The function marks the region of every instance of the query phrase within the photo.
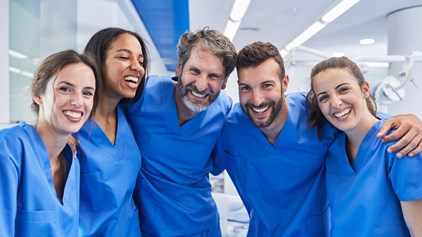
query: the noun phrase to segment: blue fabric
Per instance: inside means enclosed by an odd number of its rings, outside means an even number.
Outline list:
[[[422,165],[422,155],[420,154],[413,158],[396,159],[396,154],[386,152],[387,148],[395,142],[385,143],[375,136],[383,123],[379,121],[369,130],[360,146],[352,167],[349,163],[345,148],[346,138],[344,133],[340,134],[331,147],[327,159],[327,189],[332,212],[332,237],[357,236],[369,236],[373,237],[382,236],[410,236],[402,215],[400,200],[405,201],[413,200],[422,198],[422,181],[421,177]]]
[[[250,120],[242,110],[239,104],[236,104],[227,117],[217,149],[217,154],[215,160],[216,172],[226,169],[246,207],[250,217],[248,236],[272,237],[277,236],[326,236],[329,226],[329,210],[325,184],[325,156],[332,141],[338,132],[335,128],[328,126],[323,128],[321,141],[319,140],[316,129],[310,129],[307,123],[308,113],[305,103],[305,95],[300,93],[286,95],[288,106],[288,117],[274,145],[271,145],[263,134]]]
[[[68,169],[68,174],[64,189],[62,201],[58,199],[55,190],[51,171],[49,154],[42,140],[32,125],[25,124],[21,124],[16,126],[0,131],[0,185],[1,189],[0,200],[0,236],[10,236],[37,237],[44,236],[48,237],[65,236],[78,236],[78,228],[79,190],[79,175],[80,169],[78,159],[72,157],[67,159]],[[66,146],[66,152],[71,154],[71,149]]]
[[[211,195],[211,186],[209,182],[209,173],[212,168],[210,156],[220,134],[226,115],[232,104],[231,99],[222,92],[215,102],[203,111],[181,126],[179,127],[174,94],[174,83],[170,77],[150,76],[143,95],[136,103],[127,105],[127,113],[135,134],[136,139],[143,155],[142,168],[136,191],[136,198],[141,210],[141,228],[144,235],[173,236],[189,235],[208,231],[216,227],[219,221],[217,209]]]
[[[118,236],[140,236],[138,211],[132,198],[133,193],[137,177],[140,170],[141,162],[141,155],[130,127],[124,114],[122,109],[118,105],[117,110],[117,130],[115,144],[112,144],[103,131],[93,119],[89,120],[79,132],[77,136],[80,142],[78,153],[81,165],[81,192],[80,215],[80,236],[105,236],[109,237]]]

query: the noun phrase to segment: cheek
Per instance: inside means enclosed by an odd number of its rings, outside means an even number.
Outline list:
[[[210,87],[214,93],[217,93],[221,90],[223,85],[223,81],[221,80],[215,80],[217,81],[213,81],[210,83]]]
[[[239,103],[242,105],[246,104],[247,101],[250,100],[250,97],[248,93],[242,93],[240,90],[239,92]]]
[[[92,109],[94,103],[93,99],[88,99],[88,101],[87,99],[85,103],[86,109],[89,113]]]
[[[318,103],[319,108],[323,115],[325,115],[329,113],[329,107],[328,103]]]

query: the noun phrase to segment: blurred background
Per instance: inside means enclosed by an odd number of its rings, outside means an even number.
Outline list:
[[[332,56],[346,56],[356,61],[364,72],[366,78],[372,85],[372,93],[376,100],[380,111],[395,115],[401,113],[413,113],[422,118],[422,106],[417,105],[422,99],[422,29],[422,0],[232,0],[45,0],[0,0],[0,128],[9,126],[22,121],[32,123],[35,117],[30,110],[31,98],[28,89],[34,72],[40,61],[49,54],[66,49],[74,49],[81,52],[90,37],[99,30],[107,27],[116,26],[136,31],[146,39],[152,62],[150,74],[173,75],[177,64],[176,45],[181,34],[207,27],[221,31],[231,39],[238,50],[247,45],[256,41],[268,41],[277,46],[284,58],[287,71],[290,77],[288,92],[309,91],[309,71],[317,62]],[[223,236],[246,236],[248,217],[228,175],[223,174],[217,177],[211,177],[214,194],[222,219]],[[238,101],[237,76],[235,71],[230,77],[226,91],[236,103]]]
[[[317,1],[305,0],[108,0],[1,0],[0,21],[0,32],[2,36],[0,40],[0,122],[1,126],[20,121],[32,122],[34,116],[30,110],[31,99],[27,90],[36,66],[46,56],[57,51],[70,48],[82,51],[89,38],[100,29],[111,26],[117,26],[136,31],[146,38],[152,58],[151,74],[173,75],[177,62],[176,46],[180,35],[184,32],[209,27],[225,33],[234,43],[238,50],[255,41],[269,41],[278,47],[283,56],[290,79],[289,92],[308,90],[308,78],[311,67],[319,61],[332,56],[346,55],[358,62],[374,89],[373,94],[377,100],[380,110],[394,115],[400,113],[413,113],[422,118],[422,108],[415,104],[422,99],[421,89],[422,33],[419,26],[422,22],[422,0],[321,0]],[[230,78],[226,92],[231,95],[234,101],[238,101],[236,72]]]

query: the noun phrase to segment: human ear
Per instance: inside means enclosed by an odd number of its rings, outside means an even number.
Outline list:
[[[364,98],[368,98],[370,94],[369,85],[369,83],[365,81],[362,86],[361,88],[364,96]]]
[[[42,104],[42,100],[41,96],[37,95],[36,94],[33,98],[34,101],[39,105],[41,105]]]
[[[176,77],[179,77],[181,75],[182,69],[182,64],[180,60],[179,60],[177,65],[175,73]]]
[[[228,78],[225,78],[223,81],[221,88],[223,91],[226,87]]]

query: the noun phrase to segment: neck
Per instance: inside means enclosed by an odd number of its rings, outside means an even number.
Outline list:
[[[368,132],[371,128],[378,120],[377,118],[370,114],[367,118],[361,120],[356,127],[347,131],[345,131],[347,138],[346,144],[346,148],[350,163],[353,164],[354,161],[361,143]]]
[[[115,143],[117,127],[117,113],[116,109],[119,101],[118,100],[114,100],[109,97],[108,98],[104,98],[99,104],[95,113],[93,116],[93,118],[99,126],[103,131],[113,145]]]
[[[273,121],[270,125],[264,128],[260,128],[261,131],[272,145],[274,145],[276,141],[286,122],[288,115],[288,108],[287,103],[285,98],[282,103],[283,103],[281,110],[279,114]]]
[[[55,159],[59,156],[62,151],[67,143],[70,134],[59,134],[55,129],[51,128],[50,124],[49,124],[45,122],[37,122],[34,126],[36,130],[40,136],[49,154],[50,160]]]

